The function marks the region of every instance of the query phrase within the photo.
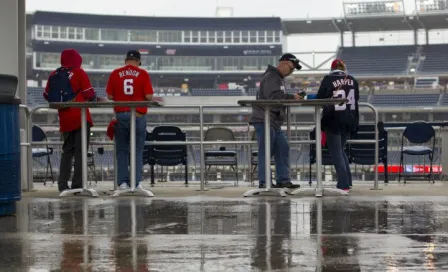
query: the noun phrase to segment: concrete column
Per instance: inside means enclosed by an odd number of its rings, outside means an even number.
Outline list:
[[[26,0],[0,0],[0,38],[0,49],[0,73],[14,75],[18,77],[18,86],[16,94],[22,101],[22,104],[26,104],[26,8],[25,4]],[[20,125],[21,129],[26,129],[25,115],[21,110],[20,117]],[[31,150],[27,156],[31,156]]]
[[[0,37],[2,37],[0,40],[0,48],[3,48],[0,51],[0,74],[8,74],[12,75],[19,76],[18,47],[18,0],[2,0],[0,3]]]
[[[0,74],[9,74],[17,76],[19,80],[18,87],[16,94],[22,101],[22,104],[26,104],[26,15],[25,0],[2,0],[0,3],[0,25],[2,26],[0,29],[0,37],[4,37],[0,41],[0,60]],[[20,115],[21,128],[25,128],[25,119],[24,114],[22,111]]]
[[[18,70],[18,79],[19,77],[18,86],[18,95],[23,103],[21,104],[26,104],[27,90],[26,62],[26,0],[12,0],[17,3],[17,26],[18,44],[17,48]],[[23,128],[25,124],[25,117],[23,111],[21,114],[21,128]]]

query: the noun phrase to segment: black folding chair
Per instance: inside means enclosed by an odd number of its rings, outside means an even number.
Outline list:
[[[349,146],[349,157],[350,163],[361,165],[375,165],[375,143],[350,143]],[[387,132],[384,128],[383,122],[378,122],[378,138],[379,150],[378,163],[382,163],[384,166],[384,182],[388,184],[388,157],[387,153],[388,143],[388,136]],[[364,125],[360,125],[357,133],[350,136],[352,140],[375,140],[375,129],[374,124],[366,124]]]
[[[436,139],[435,134],[435,130],[428,122],[419,121],[408,125],[404,131],[402,135],[400,155],[400,160],[399,183],[402,176],[405,184],[406,182],[405,177],[424,177],[428,176],[428,181],[433,181],[435,184],[433,169],[433,164],[435,144]],[[404,154],[411,156],[424,156],[428,155],[430,162],[430,173],[426,176],[425,171],[426,165],[424,165],[423,170],[424,174],[420,175],[404,175]],[[417,145],[404,146],[404,142],[405,138],[409,143]],[[432,146],[428,146],[422,145],[426,143],[430,143],[432,138]]]
[[[214,149],[210,149],[205,151],[204,153],[206,170],[205,174],[206,184],[207,182],[208,175],[212,166],[229,166],[234,171],[236,180],[234,184],[236,186],[238,183],[238,165],[236,145],[235,146],[235,150],[227,150],[225,146],[220,146],[218,150]],[[215,127],[207,130],[204,137],[204,141],[221,141],[224,143],[221,145],[225,145],[225,141],[235,141],[235,137],[233,131],[227,128],[219,127]]]
[[[46,183],[48,175],[48,170],[50,170],[51,178],[53,183],[55,182],[50,157],[53,153],[53,148],[48,147],[48,145],[44,146],[46,147],[32,148],[32,155],[33,159],[36,158],[46,157],[46,167],[44,181],[44,185],[46,185]],[[40,142],[47,141],[48,139],[46,134],[43,130],[42,128],[37,125],[33,125],[32,128],[32,141],[35,142]]]
[[[175,166],[181,164],[185,166],[185,184],[188,185],[188,170],[187,149],[187,145],[170,145],[168,146],[156,145],[145,147],[143,159],[144,159],[144,163],[148,163],[151,167],[151,184],[155,184],[154,169],[154,165],[167,166]],[[160,126],[153,129],[152,133],[147,135],[147,140],[152,141],[177,141],[186,142],[186,134],[180,128],[173,126]]]

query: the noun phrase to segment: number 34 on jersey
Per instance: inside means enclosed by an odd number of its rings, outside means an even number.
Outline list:
[[[338,111],[342,111],[346,110],[348,104],[350,106],[350,110],[355,110],[356,108],[356,104],[355,91],[354,89],[350,89],[348,92],[348,95],[346,91],[342,89],[343,90],[338,90],[333,92],[333,98],[340,98],[349,100],[347,102],[347,103],[340,105],[335,105],[335,110]]]

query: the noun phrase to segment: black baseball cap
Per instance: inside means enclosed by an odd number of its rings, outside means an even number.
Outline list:
[[[141,55],[139,51],[135,50],[131,50],[129,51],[128,51],[126,55],[126,59],[130,59],[133,58],[131,59],[141,60]]]
[[[289,61],[293,63],[295,68],[298,70],[301,70],[302,66],[299,64],[299,60],[293,54],[287,53],[283,55],[282,56],[279,60],[280,61]]]

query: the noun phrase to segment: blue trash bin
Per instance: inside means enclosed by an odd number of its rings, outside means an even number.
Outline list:
[[[16,209],[16,201],[21,200],[21,185],[20,142],[19,106],[21,101],[15,95],[17,84],[17,78],[12,76],[0,75],[0,216],[10,215],[15,213]]]

